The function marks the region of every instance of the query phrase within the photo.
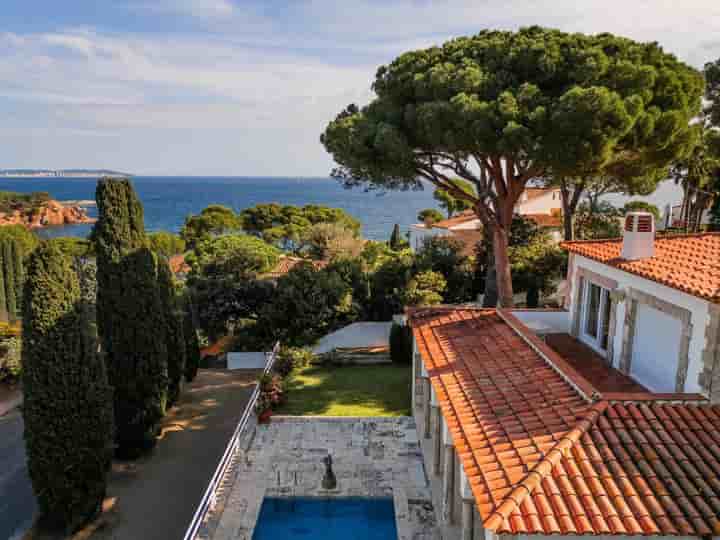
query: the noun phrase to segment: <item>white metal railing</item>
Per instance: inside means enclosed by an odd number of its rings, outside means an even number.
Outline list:
[[[232,457],[238,449],[240,439],[254,411],[260,392],[260,386],[258,382],[229,442],[221,459],[197,508],[184,536],[184,540],[194,540],[205,517],[216,501],[218,488],[229,467]],[[268,374],[273,367],[280,345],[278,341],[271,351],[267,354],[268,358],[262,375]]]

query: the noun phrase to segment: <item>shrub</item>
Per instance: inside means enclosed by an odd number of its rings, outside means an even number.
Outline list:
[[[402,364],[410,364],[412,360],[412,341],[410,328],[407,326],[403,326],[393,323],[390,334],[389,342],[391,359],[393,363]]]
[[[110,466],[112,447],[112,396],[102,359],[95,351],[94,342],[88,339],[87,322],[81,303],[80,285],[69,258],[50,242],[36,249],[29,261],[27,277],[24,289],[22,347],[24,405],[23,412],[29,474],[41,512],[48,522],[73,531],[98,512],[106,492],[106,476]]]
[[[22,364],[21,359],[21,339],[18,337],[11,337],[0,342],[0,382],[8,380],[11,381],[18,379],[20,377]]]
[[[283,377],[287,377],[294,369],[305,367],[311,363],[313,356],[312,352],[308,349],[302,348],[283,347],[279,352],[275,360],[274,367],[274,371]]]
[[[259,382],[260,392],[256,406],[257,413],[261,413],[267,410],[272,410],[282,405],[286,400],[285,390],[282,377],[278,374],[266,374],[261,377]]]
[[[425,271],[417,274],[410,280],[406,288],[402,293],[401,297],[405,306],[423,306],[439,304],[443,301],[442,293],[446,290],[447,283],[443,275],[438,272],[429,271]]]

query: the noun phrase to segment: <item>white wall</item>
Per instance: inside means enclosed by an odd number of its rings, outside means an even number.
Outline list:
[[[644,386],[655,392],[675,392],[677,370],[678,366],[682,332],[682,321],[645,304],[639,304],[637,311],[637,320],[633,342],[633,347],[630,374],[636,380],[643,381]],[[656,355],[654,351],[663,351],[663,356]]]
[[[456,225],[450,227],[450,230],[482,230],[482,224],[479,219],[472,219]]]
[[[546,333],[570,333],[570,321],[571,319],[570,312],[563,310],[524,310],[520,308],[512,310],[512,314],[524,324],[533,330],[541,329],[541,334],[544,328]]]
[[[574,313],[574,305],[578,283],[578,269],[583,268],[618,282],[618,290],[634,289],[659,298],[665,301],[690,311],[692,330],[689,348],[688,369],[684,391],[688,393],[698,393],[703,391],[697,381],[702,368],[702,352],[705,346],[705,332],[710,320],[709,303],[697,297],[641,277],[575,254],[571,259],[572,268],[568,270],[572,278],[570,294],[571,301],[570,314]],[[628,300],[619,303],[616,318],[613,365],[618,368],[622,347],[624,321]],[[659,339],[651,346],[649,353],[661,359],[668,355],[663,340]]]
[[[532,198],[524,201],[521,199],[516,205],[516,212],[520,214],[551,214],[553,209],[561,209],[562,207],[561,196],[559,191],[554,191],[543,195],[543,196]],[[553,200],[553,193],[555,198]]]

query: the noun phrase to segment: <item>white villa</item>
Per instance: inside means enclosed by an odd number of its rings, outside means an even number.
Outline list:
[[[540,227],[548,230],[555,241],[559,242],[562,238],[562,202],[559,188],[527,188],[522,195],[515,208],[515,213],[528,217],[537,223]],[[482,224],[475,214],[470,210],[458,214],[450,218],[429,225],[421,223],[415,224],[410,227],[410,245],[413,250],[419,249],[425,238],[437,236],[448,236],[457,238],[465,243],[472,243],[473,247],[482,237]]]
[[[688,538],[720,537],[720,364],[720,233],[657,237],[651,214],[633,213],[626,217],[624,239],[564,243],[570,253],[567,310],[491,310],[462,306],[443,306],[410,310],[406,315],[414,336],[413,407],[435,507],[444,539],[484,540],[516,538],[526,540],[557,536]]]

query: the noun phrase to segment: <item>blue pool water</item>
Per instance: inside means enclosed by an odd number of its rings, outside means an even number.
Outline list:
[[[389,498],[317,498],[309,497],[275,498],[264,498],[252,540],[274,540],[295,539],[318,540],[397,540],[393,500]]]

